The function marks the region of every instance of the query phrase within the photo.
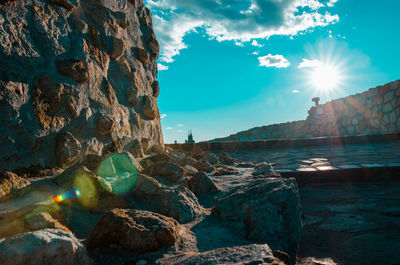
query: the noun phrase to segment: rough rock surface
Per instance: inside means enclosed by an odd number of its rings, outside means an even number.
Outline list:
[[[30,183],[28,180],[26,180],[11,172],[4,172],[0,173],[0,202],[9,200],[13,197],[20,196],[27,192],[31,188],[29,187]]]
[[[285,265],[285,263],[274,256],[268,245],[252,244],[253,245],[240,246],[225,248],[221,248],[205,252],[197,253],[186,253],[170,257],[170,256],[157,260],[156,264],[184,265],[185,264],[201,264],[205,265],[212,264],[254,264],[277,265]]]
[[[203,172],[198,172],[192,176],[188,181],[188,184],[187,182],[189,188],[194,194],[199,195],[207,193],[211,193],[210,194],[218,191],[219,190],[215,183]]]
[[[0,239],[0,264],[15,265],[82,265],[88,265],[92,263],[86,252],[85,247],[70,233],[55,229],[44,229],[33,232],[26,233],[2,239]]]
[[[129,151],[131,147],[146,144],[147,149],[155,145],[163,145],[159,114],[156,99],[159,92],[159,86],[157,80],[157,60],[159,47],[153,31],[151,13],[144,5],[143,0],[132,1],[124,0],[50,0],[16,0],[0,6],[0,110],[0,136],[0,171],[37,166],[44,168],[65,167],[89,154],[98,154],[123,150]],[[134,95],[134,100],[126,95]]]
[[[53,228],[65,231],[70,232],[64,219],[60,213],[55,205],[31,205],[21,209],[5,211],[0,213],[0,238],[7,237],[17,234],[38,230],[46,228]]]
[[[221,198],[216,200],[216,204],[213,210],[213,214],[223,219],[233,221],[237,221],[237,227],[239,231],[243,231],[248,239],[266,243],[273,249],[280,250],[289,254],[292,260],[295,260],[298,243],[301,237],[302,228],[299,197],[297,184],[294,179],[270,178],[266,179],[257,179],[247,185],[242,186]]]
[[[87,245],[88,249],[105,248],[120,248],[132,252],[139,253],[143,253],[157,250],[161,248],[173,245],[179,237],[179,224],[173,219],[159,214],[146,211],[130,209],[114,209],[102,217],[96,225],[91,234]]]

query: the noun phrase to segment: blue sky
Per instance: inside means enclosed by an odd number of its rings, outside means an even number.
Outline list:
[[[309,108],[313,105],[310,98],[320,95],[322,104],[332,99],[361,92],[368,89],[400,78],[400,30],[399,1],[395,0],[337,0],[190,0],[146,0],[147,6],[152,10],[154,27],[161,47],[159,66],[160,95],[158,100],[165,143],[182,142],[186,139],[188,130],[192,130],[195,141],[202,141],[224,136],[254,127],[270,124],[305,119]],[[328,76],[321,78],[320,69],[328,69]]]

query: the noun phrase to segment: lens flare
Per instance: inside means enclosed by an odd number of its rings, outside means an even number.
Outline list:
[[[125,193],[131,190],[136,183],[137,179],[138,171],[134,163],[129,155],[122,153],[114,154],[110,156],[103,160],[97,171],[97,175],[100,177],[99,179],[102,186],[105,189],[116,194],[120,194]]]
[[[54,201],[57,203],[59,203],[69,198],[72,199],[81,197],[81,193],[80,193],[79,189],[75,188],[72,188],[68,190],[68,191],[61,195],[58,195],[54,197]]]

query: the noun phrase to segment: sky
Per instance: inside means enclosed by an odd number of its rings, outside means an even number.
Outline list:
[[[165,143],[184,142],[190,129],[196,142],[222,137],[244,130],[259,126],[305,119],[310,108],[314,103],[310,100],[318,95],[322,103],[345,96],[362,92],[370,88],[400,79],[400,15],[400,1],[395,0],[190,0],[145,0],[146,5],[152,10],[154,28],[161,50],[158,62],[160,93],[158,100]]]

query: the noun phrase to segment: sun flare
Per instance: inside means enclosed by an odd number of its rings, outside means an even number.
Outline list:
[[[331,65],[323,64],[319,64],[321,65],[316,66],[311,73],[311,81],[314,87],[320,90],[331,90],[336,88],[340,82],[341,81],[341,77],[339,72],[338,69]]]

